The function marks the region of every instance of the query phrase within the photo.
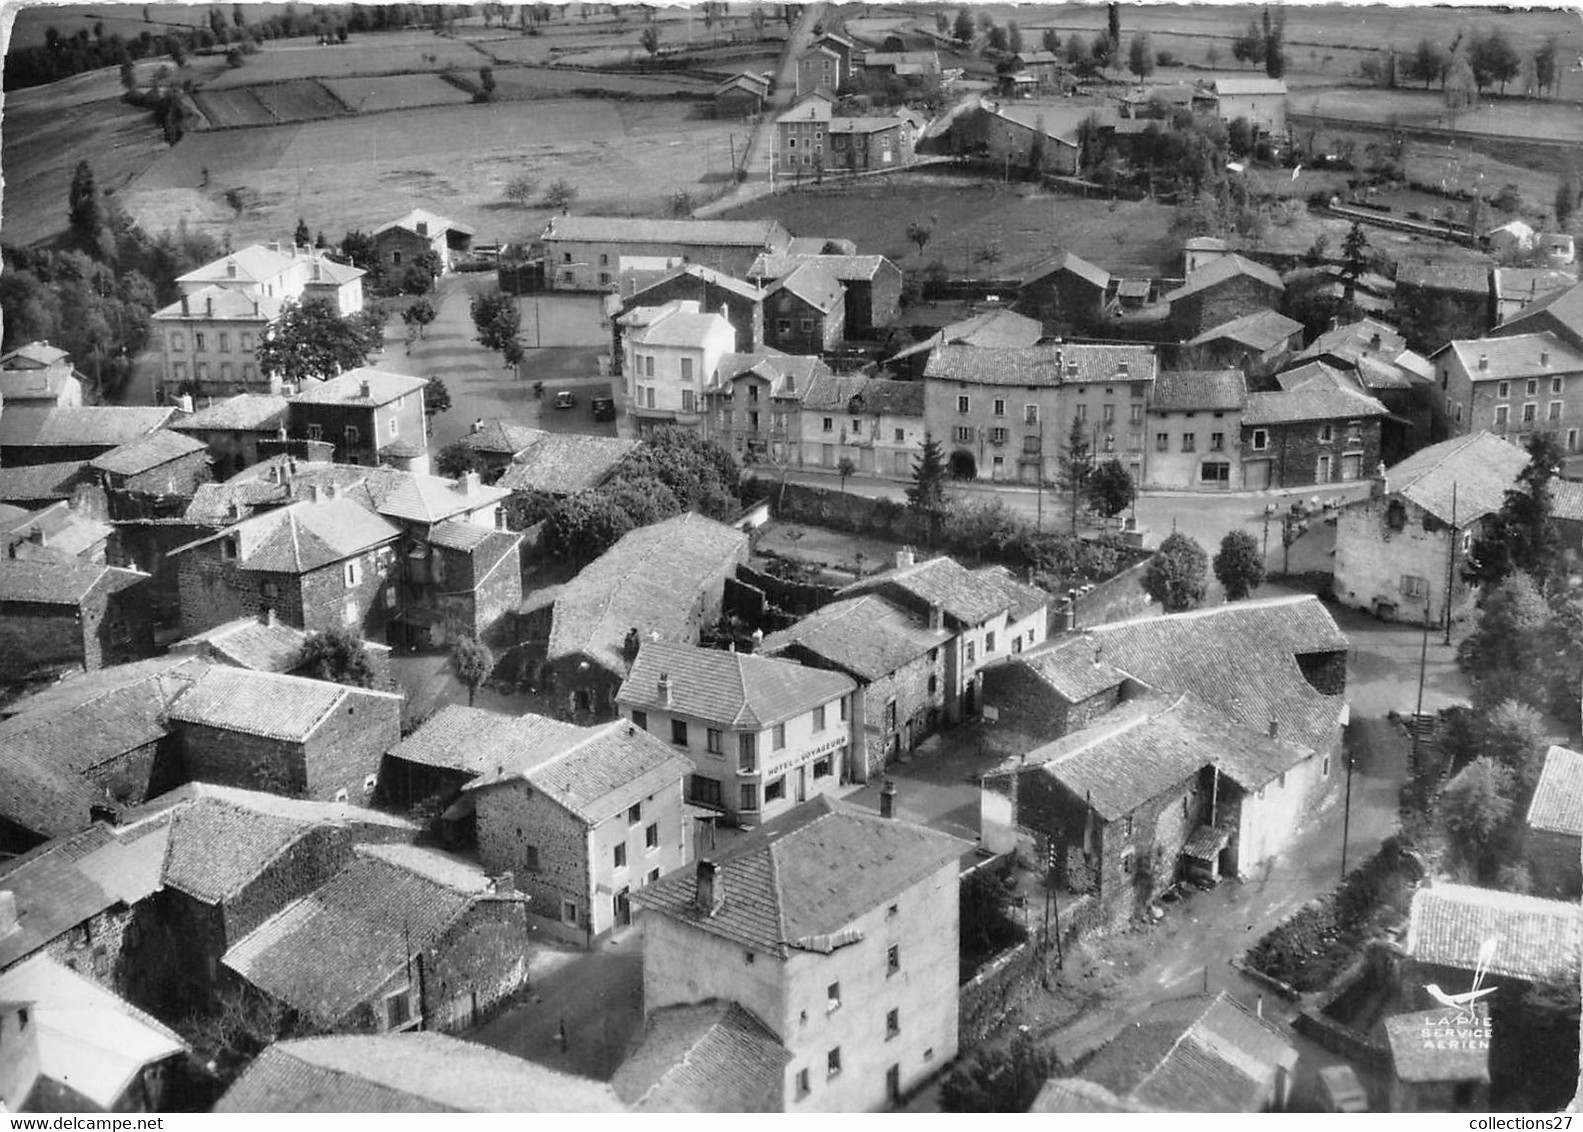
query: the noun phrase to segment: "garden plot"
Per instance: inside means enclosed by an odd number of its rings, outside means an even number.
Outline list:
[[[470,103],[471,95],[434,74],[410,74],[406,75],[370,76],[326,80],[324,85],[356,113],[373,113],[429,106]]]

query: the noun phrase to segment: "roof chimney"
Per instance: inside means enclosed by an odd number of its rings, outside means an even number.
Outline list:
[[[277,615],[274,607],[265,607],[261,612],[260,620],[262,624],[269,626],[273,626],[277,624]]]
[[[312,262],[312,279],[315,283],[322,279],[322,265],[320,260],[316,259]]]
[[[1540,355],[1540,365],[1543,367],[1549,367],[1549,353],[1547,349],[1542,349]]]
[[[880,817],[888,819],[894,818],[894,809],[896,790],[893,780],[886,778],[880,792]]]
[[[206,317],[213,318],[214,314],[213,303],[213,296],[211,295],[206,297]]]
[[[470,427],[470,433],[476,434],[482,431],[484,423],[482,418],[475,418]]]
[[[937,604],[931,603],[929,610],[929,626],[932,631],[941,631],[943,628],[943,610],[941,606]]]
[[[479,490],[481,485],[480,474],[477,470],[469,470],[456,480],[456,489],[465,496],[474,496]]]
[[[41,528],[36,526],[29,529],[27,533],[27,541],[42,547],[48,545],[48,537],[45,531]]]
[[[236,278],[238,274],[237,265],[235,260],[232,258],[227,260],[226,265],[226,273],[228,278]]]
[[[1486,371],[1488,368],[1488,359],[1486,354],[1480,354],[1478,359],[1477,368],[1481,371]]]
[[[723,880],[715,863],[701,858],[697,863],[696,872],[696,908],[706,915],[712,916],[719,911],[724,901]]]
[[[671,682],[668,673],[661,673],[658,679],[657,686],[659,700],[663,706],[670,707],[672,703],[672,691]]]
[[[1268,727],[1268,733],[1270,738],[1278,738],[1279,728],[1279,724],[1277,718],[1271,717]]]
[[[1381,349],[1382,345],[1382,335],[1377,329],[1372,335],[1371,342],[1371,348],[1375,350]]]
[[[903,545],[895,553],[895,568],[901,569],[913,566],[915,562],[915,555],[912,547]]]
[[[314,483],[310,485],[310,493],[311,501],[315,503],[321,502],[323,495],[322,488],[319,483]]]
[[[371,399],[371,386],[369,380],[365,379],[360,382],[359,392],[359,396],[364,399]]]
[[[337,484],[333,481],[326,484],[324,488],[324,495],[326,499],[331,500],[338,498],[339,494],[339,489]]]

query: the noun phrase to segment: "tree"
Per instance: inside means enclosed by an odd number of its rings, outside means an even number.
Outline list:
[[[971,44],[974,37],[976,25],[972,13],[965,7],[958,10],[953,27],[953,37],[965,46]]]
[[[846,480],[857,471],[856,465],[850,457],[843,456],[837,464],[837,470],[840,482],[840,489],[844,493]]]
[[[436,459],[435,468],[438,475],[451,479],[457,479],[470,472],[482,473],[488,470],[486,462],[480,454],[460,439],[443,448]]]
[[[449,411],[453,407],[452,398],[443,379],[436,377],[428,378],[428,383],[424,390],[424,413],[426,418],[431,418],[440,413]]]
[[[1553,507],[1550,485],[1564,466],[1565,456],[1553,434],[1534,433],[1525,445],[1531,459],[1518,476],[1517,486],[1507,491],[1500,511],[1485,524],[1484,534],[1475,541],[1463,569],[1464,579],[1487,588],[1498,585],[1514,572],[1526,573],[1541,587],[1555,569],[1561,547],[1552,515]]]
[[[508,181],[504,192],[505,198],[521,207],[527,207],[538,189],[539,180],[529,175],[519,175]]]
[[[672,194],[667,201],[667,210],[669,215],[676,218],[683,219],[691,216],[694,208],[694,203],[690,193],[684,190]]]
[[[1404,66],[1404,76],[1415,81],[1422,81],[1426,91],[1431,83],[1442,78],[1450,62],[1449,54],[1439,45],[1425,36],[1419,42],[1413,54]]]
[[[1090,60],[1093,67],[1096,71],[1101,73],[1113,64],[1119,46],[1107,33],[1102,31],[1096,34],[1090,48]]]
[[[1059,53],[1061,47],[1061,39],[1055,28],[1045,28],[1042,33],[1041,42],[1043,49],[1053,54]]]
[[[1556,36],[1551,35],[1533,57],[1534,86],[1539,93],[1554,93],[1558,84],[1559,74],[1558,66],[1559,46]]]
[[[987,47],[992,51],[1004,55],[1009,49],[1009,42],[1006,31],[1002,27],[991,22],[987,31]]]
[[[499,352],[508,367],[516,367],[525,357],[525,351],[519,339],[521,313],[515,298],[496,290],[474,295],[469,309],[477,332],[477,341],[488,349]]]
[[[261,373],[295,385],[309,379],[324,379],[365,364],[376,342],[372,341],[369,326],[355,316],[345,317],[338,314],[330,299],[314,298],[301,301],[285,300],[279,318],[261,337],[255,356]]]
[[[1129,47],[1129,70],[1141,80],[1152,74],[1155,68],[1155,55],[1147,32],[1139,32],[1134,34]]]
[[[640,43],[651,56],[657,54],[660,46],[660,34],[656,24],[650,24],[643,29],[640,38]]]
[[[436,319],[436,310],[427,298],[420,298],[404,309],[402,315],[402,320],[417,337],[423,337],[425,328]],[[432,404],[433,390],[433,382],[427,394]]]
[[[1136,496],[1136,489],[1131,475],[1119,460],[1110,460],[1094,468],[1088,479],[1086,489],[1088,504],[1107,521],[1114,518],[1131,505]]]
[[[1233,155],[1241,157],[1252,153],[1254,146],[1255,132],[1252,122],[1244,116],[1239,116],[1230,122],[1227,129],[1229,150]]]
[[[1207,49],[1205,56],[1208,66],[1212,69],[1217,68],[1221,57],[1220,51],[1218,45],[1211,43]]]
[[[492,67],[486,65],[481,67],[479,72],[481,90],[487,100],[492,95],[496,88],[496,81],[494,77]]]
[[[1270,16],[1270,10],[1266,6],[1263,17],[1264,47],[1264,63],[1267,76],[1277,79],[1283,77],[1285,69],[1285,60],[1283,40],[1284,32],[1284,15],[1277,15],[1273,21]]]
[[[921,453],[914,463],[912,484],[905,490],[909,509],[928,521],[931,541],[940,518],[946,510],[945,488],[948,475],[941,446],[927,430]]]
[[[495,666],[495,659],[489,647],[471,635],[464,635],[457,640],[452,651],[452,662],[458,678],[467,688],[469,706],[473,706],[478,689],[487,681]]]
[[[1540,712],[1528,704],[1514,699],[1508,699],[1500,702],[1488,711],[1484,724],[1484,756],[1513,772],[1518,791],[1514,799],[1525,805],[1538,781],[1550,744],[1550,737]]]
[[[1016,1033],[1008,1046],[980,1045],[961,1058],[941,1079],[940,1102],[943,1111],[953,1113],[1026,1113],[1047,1079],[1056,1073],[1057,1063],[1054,1053],[1041,1048],[1027,1033]]]
[[[1065,55],[1068,65],[1077,71],[1086,71],[1091,65],[1090,49],[1086,40],[1082,35],[1074,33],[1066,39],[1065,50]]]
[[[1257,20],[1251,20],[1243,34],[1233,39],[1231,46],[1232,55],[1238,61],[1257,66],[1264,64],[1266,43],[1262,29]]]
[[[1258,542],[1251,533],[1241,530],[1232,530],[1224,536],[1212,563],[1215,576],[1224,588],[1228,601],[1241,601],[1262,584],[1265,576],[1265,567]]]
[[[1120,10],[1120,4],[1114,1],[1108,4],[1107,17],[1107,33],[1112,44],[1120,44],[1122,33]]]
[[[339,627],[311,634],[305,639],[294,669],[313,678],[355,687],[374,688],[377,682],[377,675],[361,634],[351,628]]]
[[[1476,100],[1477,86],[1475,75],[1465,55],[1457,54],[1453,58],[1442,80],[1443,98],[1450,114],[1451,128],[1455,129],[1456,113],[1472,107]]]
[[[1069,501],[1071,516],[1071,533],[1075,538],[1080,507],[1093,466],[1091,447],[1082,419],[1074,415],[1072,420],[1066,445],[1058,457],[1058,482],[1060,489]]]
[[[1015,20],[1009,20],[1006,26],[1006,45],[1009,52],[1014,55],[1019,55],[1023,52],[1024,42],[1020,28]]]
[[[544,207],[556,210],[566,209],[575,201],[578,195],[578,187],[563,179],[559,179],[552,183],[546,190],[542,203]]]
[[[104,232],[104,218],[91,164],[85,159],[77,162],[69,188],[69,226],[74,239],[79,247],[90,254],[97,254]]]
[[[1164,540],[1149,562],[1143,584],[1151,599],[1160,603],[1166,613],[1183,612],[1198,607],[1207,592],[1208,556],[1195,540],[1179,532],[1175,532]]]
[[[906,229],[906,239],[918,245],[920,257],[932,237],[935,219],[932,215],[927,221],[915,219],[909,223]]]
[[[1367,237],[1359,221],[1354,221],[1345,236],[1342,247],[1343,257],[1343,272],[1346,283],[1344,295],[1349,304],[1354,301],[1356,284],[1366,265],[1366,254],[1368,246]]]
[[[1438,804],[1438,816],[1450,842],[1458,856],[1475,872],[1476,878],[1483,879],[1493,871],[1496,856],[1495,848],[1502,832],[1513,812],[1514,775],[1510,770],[1487,758],[1477,758],[1448,782],[1441,794]]]
[[[1559,179],[1554,200],[1554,208],[1557,225],[1563,227],[1567,224],[1575,210],[1583,193],[1577,170],[1569,170]]]
[[[1469,53],[1469,61],[1477,88],[1481,90],[1493,82],[1499,83],[1503,95],[1506,83],[1516,75],[1521,63],[1520,57],[1500,28],[1496,27],[1486,35],[1474,37]]]
[[[1542,704],[1543,687],[1540,678],[1540,646],[1552,614],[1531,576],[1519,571],[1511,574],[1487,593],[1473,630],[1457,647],[1457,664],[1473,681],[1475,703],[1488,706],[1512,698]]]
[[[120,62],[120,80],[123,87],[127,92],[134,92],[137,88],[136,68],[134,61],[129,56]]]

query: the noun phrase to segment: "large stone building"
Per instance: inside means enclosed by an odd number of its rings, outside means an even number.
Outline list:
[[[1364,478],[1380,463],[1381,421],[1388,413],[1384,406],[1348,381],[1327,373],[1318,373],[1307,381],[1284,390],[1249,393],[1242,415],[1242,488],[1250,491],[1356,481]]]
[[[925,438],[925,388],[922,383],[851,375],[826,374],[815,378],[804,390],[799,417],[800,435],[794,438],[791,460],[799,466],[836,471],[843,459],[850,460],[858,474],[910,481]]]
[[[77,668],[92,670],[148,655],[153,646],[150,620],[142,585],[149,577],[137,571],[61,557],[51,558],[0,558],[0,672],[7,680]]]
[[[693,262],[740,278],[757,255],[785,251],[792,237],[777,221],[661,220],[598,216],[558,216],[551,219],[542,233],[547,286],[560,290],[609,291],[621,272],[634,269],[665,270]]]
[[[339,463],[373,465],[387,462],[402,470],[424,473],[428,471],[427,430],[424,390],[429,380],[360,366],[325,381],[309,384],[288,399],[288,431],[291,437],[315,441],[327,441],[334,445],[334,458]]]
[[[1207,371],[1162,371],[1155,382],[1147,404],[1147,427],[1151,438],[1144,462],[1144,486],[1180,490],[1229,490],[1242,484],[1242,414],[1248,397],[1243,373],[1239,368]]]
[[[1535,432],[1553,434],[1568,455],[1568,469],[1574,471],[1583,464],[1583,352],[1553,330],[1451,342],[1431,357],[1444,402],[1442,415],[1452,435],[1486,431],[1519,443]]]
[[[372,235],[378,261],[389,284],[400,284],[403,273],[410,267],[420,262],[420,257],[430,254],[437,259],[440,272],[448,272],[470,251],[474,228],[422,209],[414,209],[408,213],[375,229]]]
[[[724,313],[704,309],[695,300],[674,300],[657,307],[636,307],[619,317],[623,333],[623,371],[626,376],[626,402],[637,431],[642,435],[667,424],[697,430],[702,429],[705,391],[717,381],[721,359],[735,350],[736,333]]]

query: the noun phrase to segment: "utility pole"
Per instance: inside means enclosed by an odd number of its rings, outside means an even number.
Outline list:
[[[1422,641],[1417,696],[1412,729],[1412,740],[1410,773],[1419,778],[1421,790],[1420,738],[1422,709],[1427,661],[1427,653],[1430,625],[1430,594],[1426,586]]]
[[[1351,750],[1344,749],[1343,753],[1346,761],[1346,773],[1343,834],[1343,840],[1341,856],[1340,875],[1343,881],[1346,876],[1346,866],[1349,836],[1350,814],[1350,795],[1353,767],[1353,754]]]
[[[1444,642],[1448,647],[1452,642],[1452,603],[1454,592],[1454,582],[1459,533],[1457,527],[1457,497],[1458,483],[1453,482],[1452,514],[1449,538],[1450,542],[1445,599],[1445,633]]]

